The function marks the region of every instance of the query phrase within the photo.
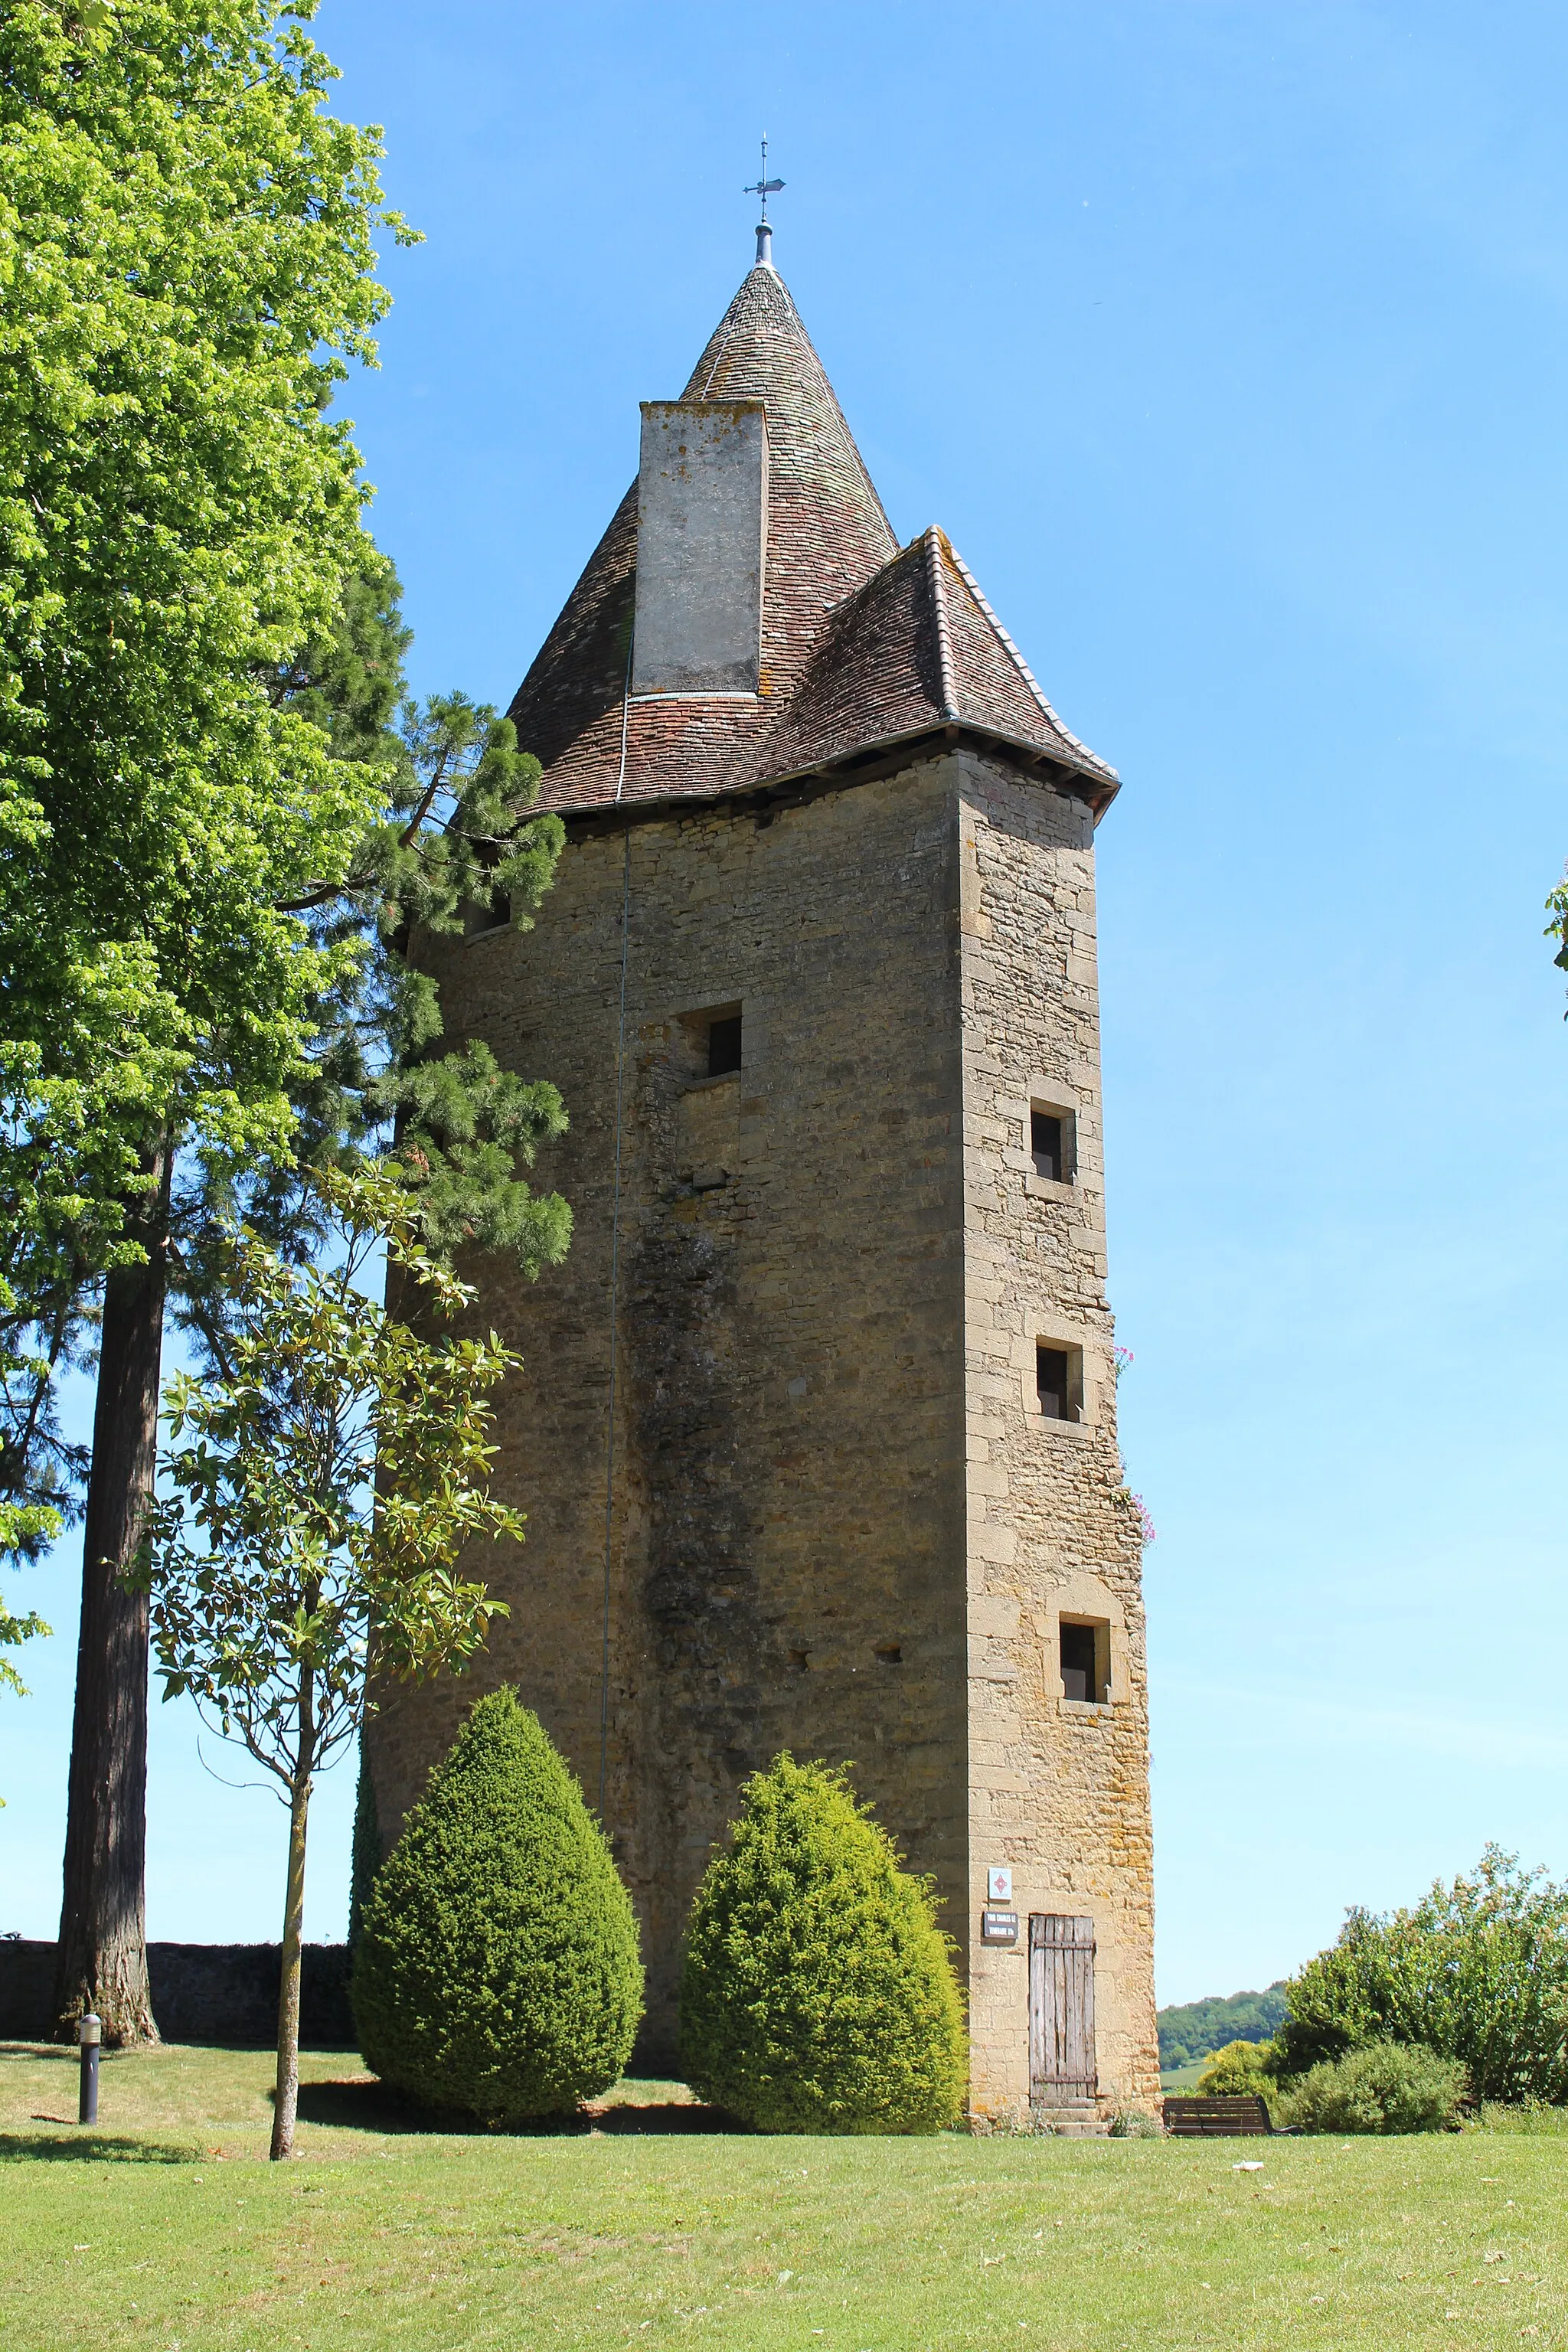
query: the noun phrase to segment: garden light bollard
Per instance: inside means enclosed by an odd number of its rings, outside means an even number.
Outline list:
[[[97,2123],[101,2021],[96,2013],[90,2011],[81,2017],[79,2023],[79,2039],[80,2046],[80,2064],[79,2106],[79,2122],[82,2124]]]

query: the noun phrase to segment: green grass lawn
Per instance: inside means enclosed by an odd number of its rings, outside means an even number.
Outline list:
[[[0,2346],[47,2352],[134,2346],[154,2352],[289,2352],[298,2347],[517,2347],[673,2344],[796,2352],[1036,2344],[1060,2352],[1148,2346],[1299,2347],[1553,2345],[1568,2342],[1565,2251],[1568,2137],[1485,2130],[1425,2139],[1205,2142],[767,2138],[716,2133],[675,2084],[624,2085],[620,2102],[578,2130],[536,2137],[418,2131],[343,2055],[307,2054],[299,2161],[267,2165],[268,2057],[181,2048],[104,2059],[100,2128],[75,2126],[75,2053],[0,2046],[0,2150],[6,2160]]]

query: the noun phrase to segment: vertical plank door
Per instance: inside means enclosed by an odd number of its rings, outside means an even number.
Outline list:
[[[1097,2089],[1094,2035],[1094,1929],[1091,1918],[1032,1914],[1029,1919],[1029,2017],[1031,2100],[1042,2105],[1096,2096]]]

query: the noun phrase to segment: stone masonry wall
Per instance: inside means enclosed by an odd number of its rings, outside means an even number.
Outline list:
[[[964,1121],[972,1871],[969,1916],[976,1939],[988,1866],[1009,1864],[1021,1930],[1032,1912],[1093,1917],[1098,2066],[1101,2109],[1153,2105],[1159,2092],[1152,1974],[1152,1887],[1140,1531],[1117,1448],[1112,1324],[1107,1304],[1092,835],[1089,809],[963,753],[960,802]],[[1016,1949],[974,1944],[970,1963],[974,2103],[996,2108],[1029,2096],[1026,1929]],[[1063,1697],[1058,1633],[1062,1614],[1107,1629],[1110,1704]],[[1041,1416],[1035,1387],[1036,1345],[1081,1349],[1081,1417],[1068,1423]],[[1077,1149],[1065,1182],[1037,1177],[1028,1146],[1031,1103],[1066,1116]]]
[[[276,2046],[281,1958],[279,1945],[206,1945],[151,1942],[147,1948],[153,2011],[163,2041],[268,2050]],[[55,2029],[54,1990],[58,1947],[52,1940],[0,1937],[0,2041],[50,2042]],[[348,1996],[349,1954],[346,1946],[308,1944],[303,1947],[300,2037],[302,2047],[352,2051],[357,2038]]]
[[[741,1780],[780,1749],[845,1761],[915,1868],[935,1873],[960,1937],[967,1874],[963,1484],[962,1231],[957,862],[951,761],[771,810],[729,804],[631,823],[605,1819],[642,1921],[650,1993],[644,2059],[671,2061],[681,1932],[696,1880],[735,1812]],[[482,1314],[526,1360],[500,1402],[497,1486],[530,1515],[522,1551],[475,1555],[512,1606],[476,1673],[416,1694],[388,1693],[367,1741],[383,1823],[394,1828],[479,1688],[513,1679],[598,1801],[616,1028],[628,834],[606,828],[577,835],[532,934],[484,933],[450,952],[443,975],[449,1032],[485,1036],[505,1065],[560,1084],[573,1124],[538,1171],[572,1201],[577,1230],[569,1259],[531,1286],[496,1265],[476,1266]],[[744,1066],[738,1076],[704,1076],[705,1013],[742,1011]]]

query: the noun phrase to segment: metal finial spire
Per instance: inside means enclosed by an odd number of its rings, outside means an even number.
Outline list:
[[[769,179],[767,173],[768,141],[765,132],[761,140],[762,171],[759,183],[747,185],[742,192],[758,194],[761,199],[761,218],[756,229],[757,242],[756,263],[772,268],[771,240],[772,230],[767,218],[767,199],[770,194],[781,191],[785,184],[780,179]]]

